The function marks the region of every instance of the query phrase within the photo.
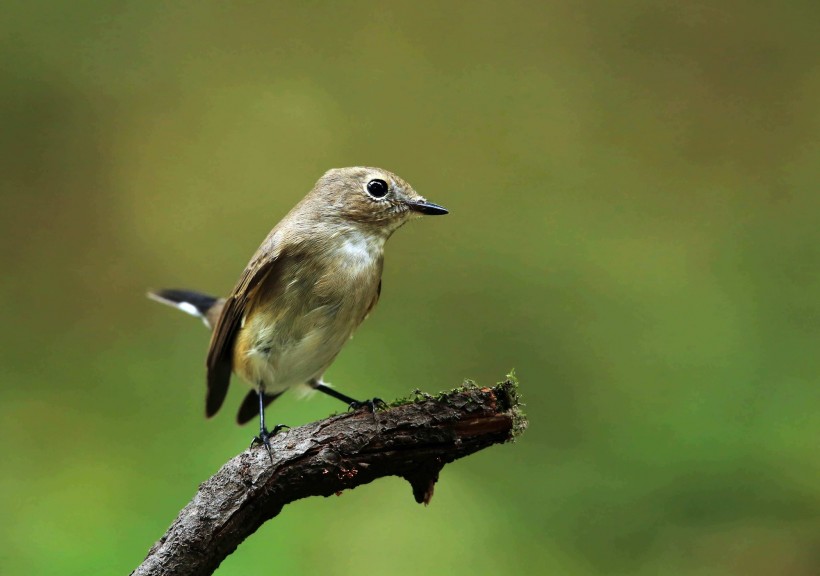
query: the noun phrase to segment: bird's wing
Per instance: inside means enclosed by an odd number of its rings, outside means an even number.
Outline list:
[[[380,277],[377,289],[368,307],[360,322],[360,323],[367,319],[367,318],[374,308],[379,300],[382,288],[382,280]]]
[[[206,363],[207,367],[206,417],[211,417],[218,411],[226,396],[233,368],[232,364],[233,348],[237,333],[241,326],[256,289],[277,267],[277,263],[281,262],[281,254],[280,245],[273,233],[260,248],[247,266],[231,294],[225,301],[224,306],[213,331]]]

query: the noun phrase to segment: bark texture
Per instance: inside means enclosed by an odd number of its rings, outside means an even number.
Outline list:
[[[327,496],[368,483],[383,476],[399,476],[409,480],[416,502],[429,504],[440,470],[448,463],[494,444],[508,441],[526,428],[526,420],[521,411],[515,381],[510,379],[492,388],[480,388],[469,385],[435,397],[419,393],[414,397],[375,413],[360,411],[335,416],[281,433],[272,440],[273,462],[263,448],[255,447],[231,459],[212,477],[201,485],[193,499],[181,512],[162,538],[153,545],[144,561],[132,575],[206,575],[212,573],[226,556],[266,521],[276,516],[287,503],[310,496]]]

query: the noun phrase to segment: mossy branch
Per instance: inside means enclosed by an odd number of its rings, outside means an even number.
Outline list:
[[[268,520],[276,516],[287,503],[310,496],[327,496],[368,483],[380,477],[399,476],[409,480],[416,502],[429,504],[434,486],[444,465],[497,443],[506,443],[526,428],[526,420],[521,409],[514,375],[493,388],[479,388],[471,383],[435,397],[420,393],[375,413],[360,411],[335,416],[281,433],[272,440],[273,462],[263,448],[253,448],[231,459],[212,477],[201,485],[193,499],[180,513],[163,537],[153,545],[144,561],[132,574],[190,576],[211,574],[238,545]]]

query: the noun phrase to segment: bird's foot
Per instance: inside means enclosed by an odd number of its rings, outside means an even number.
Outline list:
[[[262,428],[259,435],[253,438],[250,447],[258,445],[263,445],[267,451],[270,459],[272,463],[272,456],[270,440],[272,438],[283,429],[289,429],[289,426],[281,424],[277,424],[270,433],[266,428]]]
[[[352,409],[357,410],[363,408],[369,408],[370,412],[375,413],[378,409],[382,409],[387,408],[387,404],[381,398],[375,397],[369,400],[361,401],[355,401],[349,403],[348,410]]]

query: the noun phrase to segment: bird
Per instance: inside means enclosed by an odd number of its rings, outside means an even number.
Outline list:
[[[232,374],[236,374],[251,387],[240,406],[236,422],[245,424],[259,414],[259,433],[251,443],[264,445],[270,455],[270,439],[286,425],[278,425],[270,432],[265,424],[265,408],[288,389],[299,387],[316,390],[342,401],[354,409],[366,407],[374,411],[383,403],[378,397],[361,402],[325,384],[322,377],[353,333],[372,311],[381,295],[385,243],[396,230],[410,220],[426,215],[445,215],[449,211],[418,194],[405,180],[387,170],[371,167],[348,167],[328,170],[301,201],[272,229],[250,260],[229,296],[221,298],[186,289],[149,290],[149,298],[200,318],[212,332],[206,359],[206,418],[214,416],[225,400]]]

